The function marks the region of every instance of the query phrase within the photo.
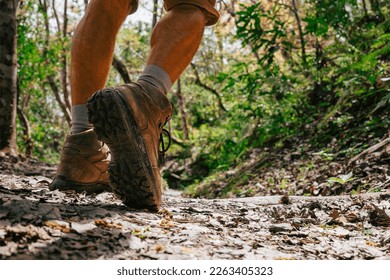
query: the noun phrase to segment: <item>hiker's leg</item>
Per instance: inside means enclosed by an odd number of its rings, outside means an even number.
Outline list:
[[[88,108],[95,131],[102,141],[109,146],[113,159],[110,164],[110,186],[126,205],[136,208],[147,208],[155,210],[159,208],[162,202],[161,175],[159,171],[158,164],[163,155],[166,146],[159,144],[163,141],[162,134],[170,134],[162,127],[171,118],[173,111],[171,104],[166,95],[172,84],[189,64],[199,46],[205,25],[214,23],[218,17],[218,13],[209,0],[165,0],[165,6],[168,12],[158,23],[153,31],[151,42],[151,49],[145,69],[137,82],[98,91],[88,100]]]
[[[151,39],[151,51],[146,64],[152,65],[156,65],[163,69],[168,74],[171,79],[172,83],[175,82],[191,61],[200,44],[203,34],[205,26],[214,24],[218,20],[219,14],[214,8],[215,0],[166,0],[164,5],[168,13],[158,22],[153,31]]]
[[[92,0],[89,4],[84,16],[78,25],[72,40],[70,74],[70,78],[72,105],[86,104],[88,98],[95,92],[105,86],[106,81],[112,60],[116,37],[117,33],[123,22],[129,13],[133,11],[139,1],[125,0]]]
[[[86,106],[87,100],[95,91],[104,87],[112,58],[116,35],[122,23],[128,14],[135,11],[139,0],[91,0],[83,18],[76,29],[72,42],[71,59],[71,76],[70,80],[72,103],[72,123],[71,134],[67,137],[62,150],[61,159],[57,170],[57,174],[50,186],[51,190],[57,189],[64,190],[86,191],[91,193],[110,190],[108,179],[108,149],[99,142],[88,119],[88,114]]]

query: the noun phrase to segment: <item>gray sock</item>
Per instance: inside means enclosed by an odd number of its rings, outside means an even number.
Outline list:
[[[142,80],[147,82],[157,87],[163,91],[165,93],[166,93],[170,90],[172,86],[172,82],[167,72],[160,67],[156,65],[155,65],[150,64],[145,67],[143,72],[139,78],[138,79],[138,80]]]
[[[87,108],[85,104],[81,104],[83,105],[76,105],[72,106],[71,111],[72,116],[71,125],[71,134],[76,134],[93,128],[92,124],[89,123],[88,116],[88,112]]]

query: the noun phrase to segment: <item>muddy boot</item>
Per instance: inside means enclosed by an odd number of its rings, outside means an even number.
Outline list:
[[[112,191],[109,185],[108,175],[109,152],[108,147],[98,141],[95,133],[91,129],[81,133],[68,135],[65,142],[62,153],[60,163],[58,167],[57,174],[53,182],[49,185],[50,190],[73,190],[77,192],[98,193],[105,191]]]
[[[110,180],[110,185],[115,193],[121,198],[124,204],[132,208],[156,210],[160,207],[162,194],[161,185],[161,176],[158,166],[159,158],[164,151],[159,151],[162,134],[167,131],[162,129],[166,122],[171,118],[173,111],[170,101],[158,88],[142,81],[139,82],[98,91],[90,98],[87,105],[89,112],[90,121],[93,125],[99,140],[107,144],[111,151],[112,159],[109,166]]]

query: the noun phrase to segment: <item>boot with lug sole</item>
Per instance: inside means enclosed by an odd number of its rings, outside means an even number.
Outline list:
[[[90,120],[99,139],[108,145],[112,157],[109,167],[110,179],[110,185],[117,196],[121,198],[124,204],[132,208],[145,209],[155,211],[160,208],[162,195],[161,184],[161,176],[158,165],[161,154],[159,147],[163,131],[167,134],[163,127],[167,121],[171,118],[173,111],[170,101],[161,90],[146,82],[138,81],[138,82],[98,91],[90,98],[87,105]]]
[[[57,170],[57,174],[53,181],[48,188],[51,190],[56,190],[56,189],[64,191],[69,190],[73,190],[77,192],[98,193],[105,191],[111,191],[108,178],[109,151],[107,146],[98,141],[96,135],[92,129],[91,129],[84,132],[68,135],[65,142],[61,156],[60,163]]]

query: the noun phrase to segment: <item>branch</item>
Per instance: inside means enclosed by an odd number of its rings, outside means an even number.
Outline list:
[[[22,109],[18,107],[17,110],[18,117],[21,123],[22,128],[24,136],[24,140],[26,149],[25,153],[26,157],[30,157],[32,154],[33,146],[33,142],[31,138],[31,128],[30,124],[26,115]]]
[[[126,68],[126,67],[123,62],[119,60],[115,55],[113,58],[112,65],[118,72],[122,78],[125,84],[131,83],[131,80],[128,72]]]
[[[232,6],[231,10],[228,5],[227,5],[225,1],[222,0],[221,3],[223,3],[223,6],[224,4],[226,10],[228,13],[233,18],[235,18],[236,14],[235,9],[235,1],[231,1],[231,8]]]
[[[177,99],[179,105],[179,109],[181,117],[181,124],[183,132],[184,138],[186,140],[190,139],[189,138],[188,128],[187,123],[187,114],[186,114],[184,102],[182,93],[181,88],[181,81],[180,77],[177,81],[177,90],[173,92]]]
[[[298,10],[296,3],[296,0],[292,0],[292,3],[293,7],[291,10],[293,13],[295,17],[297,22],[299,35],[301,46],[301,54],[304,65],[305,64],[307,63],[306,60],[306,54],[304,36],[302,26],[301,19],[299,15]]]
[[[47,76],[47,79],[51,88],[60,107],[64,115],[69,126],[71,125],[70,104],[66,86],[66,57],[63,56],[62,59],[64,59],[62,64],[62,78],[63,78],[65,74],[65,79],[62,79],[62,83],[65,81],[65,86],[63,89],[64,91],[63,96],[68,99],[64,102],[61,98],[60,94],[53,75],[52,74]],[[48,49],[50,33],[49,24],[47,13],[47,0],[39,0],[39,2],[42,7],[44,14],[45,35],[44,40],[45,38],[45,44],[43,48],[43,56],[47,62]],[[65,22],[64,24],[64,32],[65,30]]]
[[[203,83],[200,79],[199,72],[198,74],[197,66],[193,63],[191,63],[191,66],[194,72],[195,76],[195,84],[196,84],[212,93],[212,94],[216,96],[218,104],[218,106],[222,111],[227,112],[228,112],[226,108],[224,106],[222,102],[222,99],[219,93],[214,89]]]
[[[380,142],[368,148],[359,154],[354,157],[349,161],[348,165],[350,165],[366,155],[369,154],[373,153],[383,147],[390,145],[390,137],[388,137]]]
[[[56,5],[55,0],[52,0],[52,6],[53,12],[55,19],[57,27],[58,33],[62,32],[61,31],[60,23],[56,8],[55,7]]]
[[[71,125],[71,116],[69,111],[66,105],[61,99],[59,91],[54,79],[54,77],[53,75],[49,75],[47,78],[50,86],[61,109],[64,114],[64,115],[69,126]]]
[[[68,90],[68,82],[67,59],[66,55],[67,51],[65,47],[65,44],[67,35],[68,21],[67,8],[68,4],[67,0],[65,0],[64,3],[63,25],[62,36],[62,47],[61,62],[62,66],[61,73],[61,80],[63,92],[64,99],[66,107],[70,110],[71,108],[70,96]]]
[[[25,113],[24,114],[24,109],[27,107],[30,95],[28,94],[23,96],[22,102],[20,102],[20,82],[18,78],[17,81],[17,114],[21,124],[24,137],[23,138],[25,145],[25,156],[29,158],[32,154],[33,148],[33,142],[31,136],[31,127],[27,117]]]

